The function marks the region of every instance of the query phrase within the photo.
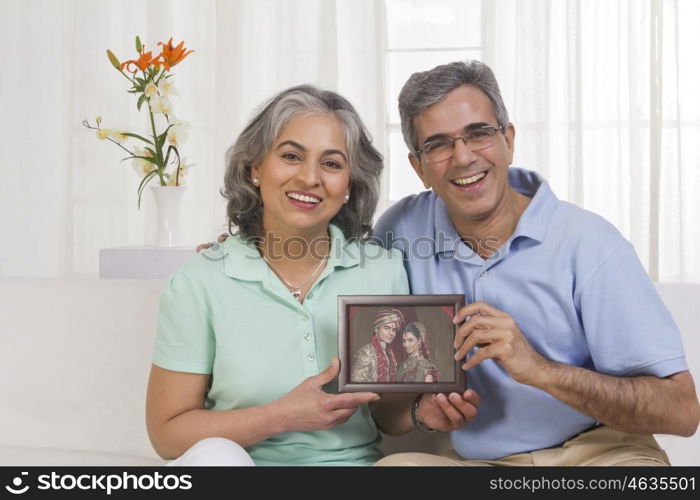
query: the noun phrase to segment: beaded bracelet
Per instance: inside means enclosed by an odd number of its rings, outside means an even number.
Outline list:
[[[425,424],[419,419],[418,414],[418,410],[421,398],[422,398],[423,394],[419,394],[412,403],[411,408],[411,417],[413,425],[418,429],[423,432],[431,433],[436,431]]]

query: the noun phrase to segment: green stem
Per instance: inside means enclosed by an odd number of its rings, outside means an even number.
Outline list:
[[[134,83],[133,79],[129,77],[121,70],[119,70],[120,74],[126,78],[133,86],[134,84]]]
[[[109,137],[106,137],[106,139],[112,142],[124,150],[132,156],[135,156],[135,154],[123,146],[117,141],[116,141]]]
[[[179,180],[181,165],[180,159],[179,155],[176,149],[176,152],[178,160],[178,164],[176,172],[176,186],[179,186]]]
[[[167,70],[163,69],[161,71],[160,69],[160,73],[155,79],[154,77],[154,82],[157,86],[158,85],[160,81],[164,76]]]
[[[147,103],[148,107],[153,139],[158,162],[158,177],[159,175],[161,186],[165,185],[165,181],[163,177],[164,166],[163,163],[162,148],[158,144],[158,138],[155,126],[154,118],[152,110],[149,99]]]

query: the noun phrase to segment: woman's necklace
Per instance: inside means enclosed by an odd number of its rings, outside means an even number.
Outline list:
[[[297,285],[294,285],[290,283],[279,274],[273,267],[268,260],[264,254],[262,256],[265,261],[273,272],[288,288],[297,301],[301,302],[301,288],[318,272],[321,267],[327,260],[328,256],[324,257],[319,263],[317,267],[314,270],[304,281]]]

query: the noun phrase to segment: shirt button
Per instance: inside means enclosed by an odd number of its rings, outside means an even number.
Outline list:
[[[314,355],[310,354],[307,356],[307,360],[310,361],[310,362],[315,360],[315,359]]]
[[[488,274],[488,271],[486,270],[484,271],[480,274],[480,277],[483,278]]]
[[[302,316],[302,318],[304,321],[308,321],[309,319],[309,315],[306,315],[306,314]]]
[[[312,335],[311,333],[307,333],[304,335],[304,339],[308,341],[312,339]]]

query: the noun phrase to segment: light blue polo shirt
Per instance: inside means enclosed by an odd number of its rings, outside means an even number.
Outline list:
[[[598,215],[557,199],[546,181],[535,172],[510,167],[509,180],[516,190],[532,199],[519,221],[513,235],[486,261],[461,241],[449,218],[445,203],[430,191],[407,197],[388,209],[375,226],[375,235],[386,246],[391,245],[403,251],[412,294],[465,294],[466,303],[483,301],[511,315],[534,348],[548,359],[616,376],[652,375],[665,377],[687,369],[679,331],[638,259],[632,246],[613,226]],[[488,360],[467,372],[468,385],[482,397],[478,415],[472,423],[451,434],[455,450],[466,459],[490,459],[555,446],[595,424],[594,420],[538,389],[515,382],[494,360]]]
[[[270,269],[253,245],[248,245],[238,236],[231,237],[217,249],[208,250],[194,257],[169,279],[161,297],[158,329],[153,359],[154,364],[169,370],[213,375],[206,406],[213,411],[252,407],[281,398],[305,379],[322,371],[338,353],[337,295],[408,294],[408,284],[400,252],[385,250],[377,245],[347,242],[339,228],[330,225],[331,253],[326,266],[301,305]],[[366,404],[362,405],[347,422],[330,430],[278,434],[246,449],[257,465],[370,465],[380,458],[378,433]],[[324,388],[328,392],[337,392],[337,379]]]

